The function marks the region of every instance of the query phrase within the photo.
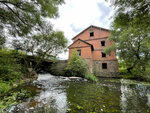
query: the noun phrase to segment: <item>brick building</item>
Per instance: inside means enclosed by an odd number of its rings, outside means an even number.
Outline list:
[[[118,76],[118,62],[116,57],[116,53],[113,51],[109,54],[107,54],[103,53],[103,49],[107,46],[113,45],[111,44],[114,43],[107,40],[108,36],[110,36],[110,31],[107,29],[106,29],[99,27],[91,25],[92,26],[90,26],[81,32],[72,39],[73,40],[73,44],[72,44],[68,47],[69,49],[69,59],[71,55],[73,49],[76,48],[79,53],[80,56],[86,59],[89,64],[89,68],[91,72],[95,73],[97,76],[114,77]]]

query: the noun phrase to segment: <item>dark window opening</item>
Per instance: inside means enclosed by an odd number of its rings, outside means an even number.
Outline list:
[[[102,52],[102,57],[106,57],[106,54]]]
[[[90,37],[94,36],[94,32],[90,32]]]
[[[101,41],[101,46],[105,46],[105,41]]]
[[[107,69],[107,63],[102,63],[102,69]]]
[[[81,56],[81,50],[77,50],[79,56]]]

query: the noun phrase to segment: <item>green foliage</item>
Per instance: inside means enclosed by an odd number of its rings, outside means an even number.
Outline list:
[[[11,84],[6,83],[8,82],[0,81],[0,95],[6,92],[11,88],[10,85]]]
[[[64,36],[63,32],[59,31],[54,31],[52,27],[52,26],[47,19],[54,18],[58,17],[58,6],[65,2],[64,1],[65,0],[24,0],[2,0],[4,1],[0,1],[0,48],[4,48],[3,47],[5,40],[9,38],[9,37],[13,37],[14,41],[10,44],[16,49],[16,53],[18,50],[22,50],[26,51],[26,54],[32,54],[32,56],[36,56],[38,62],[33,67],[25,60],[26,56],[24,55],[25,58],[21,58],[24,59],[24,64],[26,64],[26,69],[30,67],[33,71],[31,72],[32,76],[33,74],[41,62],[44,58],[49,59],[53,56],[55,56],[59,53],[63,52],[66,48],[67,44],[67,40]],[[18,72],[14,71],[15,72],[11,71],[13,75],[17,76],[18,73],[20,74],[18,69]],[[5,70],[9,73],[10,71],[14,69],[9,68]],[[5,72],[2,72],[4,77],[4,73],[6,73],[6,76],[10,75]],[[26,71],[24,67],[23,69],[25,71]],[[12,60],[16,60],[18,59],[14,59]],[[9,71],[7,70],[10,69]]]
[[[115,52],[116,48],[116,44],[112,44],[111,46],[108,46],[104,48],[104,52],[106,53],[110,53],[113,49]]]
[[[0,50],[0,96],[6,93],[13,88],[13,84],[17,82],[19,83],[20,81],[20,83],[23,81],[19,80],[22,78],[23,72],[23,67],[20,62],[20,60],[17,56],[16,51],[12,50],[11,50],[4,49]],[[5,105],[8,106],[13,103],[14,103],[14,100],[11,100],[15,97],[10,97],[3,99],[5,100],[4,104],[3,102],[0,98],[0,109],[5,107]]]
[[[65,1],[61,0],[3,0],[1,1],[0,2],[0,37],[8,37],[8,33],[10,37],[11,36],[22,36],[20,37],[27,35],[28,33],[32,33],[33,30],[35,30],[39,27],[40,27],[43,20],[43,18],[49,17],[47,18],[53,18],[58,17],[58,5],[62,4]],[[7,34],[5,29],[9,30],[8,31]]]
[[[21,67],[21,63],[20,65],[19,61],[16,57],[16,53],[13,51],[5,49],[1,50],[0,51],[0,79],[4,81],[14,81],[21,78],[22,76]]]
[[[2,86],[0,85],[0,89],[5,90],[5,92],[3,91],[1,95],[0,93],[0,108],[1,112],[8,112],[13,105],[16,105],[30,97],[31,97],[31,98],[35,96],[37,87],[36,86],[32,86],[29,84],[23,84],[23,81],[22,81],[16,86],[11,87],[13,86],[8,82],[0,81],[0,84],[2,83]],[[6,85],[3,85],[4,84]]]
[[[150,62],[150,37],[150,20],[150,13],[149,15],[150,9],[148,4],[150,4],[150,1],[146,0],[125,0],[127,1],[121,0],[115,0],[113,4],[117,9],[114,17],[114,21],[112,24],[112,28],[111,35],[109,38],[109,40],[114,42],[116,43],[112,46],[105,49],[105,52],[108,53],[113,50],[117,50],[118,51],[120,60],[123,60],[124,64],[125,64],[127,69],[129,73],[133,73],[135,75],[143,74],[143,71],[144,73],[146,67],[148,67],[148,63]]]
[[[66,68],[66,75],[68,76],[72,76],[85,77],[86,74],[88,70],[88,67],[86,61],[78,55],[77,51],[75,49],[72,51],[71,58],[69,60],[68,64]]]
[[[8,92],[9,93],[5,95],[1,97],[0,96],[1,101],[0,102],[0,110],[3,112],[8,112],[10,108],[14,105],[17,105],[21,99],[22,100],[23,100],[28,98],[32,96],[33,95],[31,91],[26,89],[21,89],[18,87],[17,86],[18,90],[13,90],[12,88],[12,91]]]
[[[150,75],[149,77],[150,73],[150,68],[146,68],[146,70],[144,72],[140,70],[136,69],[131,70],[131,72],[130,74],[127,70],[127,68],[125,68],[121,67],[120,69],[119,67],[119,72],[121,77],[123,78],[130,79],[134,79],[142,81],[146,81],[149,82],[150,80]]]
[[[94,82],[98,82],[98,81],[97,77],[90,73],[87,73],[85,76],[86,79],[91,81]]]
[[[13,43],[13,47],[18,50],[19,49],[26,51],[26,54],[29,54],[36,59],[36,65],[29,65],[29,63],[25,63],[27,68],[29,67],[33,69],[33,71],[37,71],[39,66],[43,59],[47,59],[52,61],[55,62],[57,61],[57,55],[60,53],[65,52],[67,45],[67,40],[64,35],[62,31],[54,31],[52,25],[50,25],[50,24],[46,22],[41,24],[42,28],[39,29],[38,32],[33,35],[27,36],[28,37],[24,38],[24,41],[20,40],[14,40]],[[26,55],[24,55],[24,61],[24,62],[28,62],[25,59],[26,59]]]
[[[43,23],[41,29],[39,29],[39,33],[35,35],[27,37],[23,45],[24,45],[24,46],[28,51],[29,52],[33,54],[31,55],[36,55],[37,57],[44,58],[51,58],[52,56],[56,56],[57,54],[62,52],[66,49],[67,45],[67,40],[64,35],[63,32],[59,31],[54,31],[52,27],[52,26],[47,23]]]
[[[66,68],[66,74],[64,75],[69,76],[74,76],[83,77],[93,82],[98,82],[98,79],[95,77],[97,76],[95,76],[91,73],[90,73],[88,69],[88,65],[86,61],[84,60],[86,59],[84,59],[79,56],[77,51],[76,50],[75,48],[72,52],[71,57],[69,60],[68,64]]]
[[[13,46],[16,48],[24,48],[25,51],[26,49],[27,54],[31,54],[36,60],[36,65],[29,65],[28,63],[24,63],[27,64],[26,67],[29,67],[33,69],[33,71],[36,71],[40,68],[38,68],[43,59],[47,59],[52,61],[54,62],[58,61],[57,60],[56,56],[60,53],[64,52],[66,50],[67,44],[67,40],[64,35],[63,32],[59,31],[54,31],[51,25],[46,23],[42,23],[42,28],[40,28],[37,34],[26,37],[23,42],[18,40],[19,42],[17,47]],[[26,62],[25,59],[24,62]],[[16,45],[18,44],[13,44]]]

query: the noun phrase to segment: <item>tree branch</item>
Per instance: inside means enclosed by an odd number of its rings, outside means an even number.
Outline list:
[[[19,16],[11,7],[10,8],[8,4],[7,6],[7,2],[3,1],[0,1],[0,2],[6,6],[18,19],[23,23],[26,25],[27,25]],[[8,1],[8,3],[9,3],[9,2]]]

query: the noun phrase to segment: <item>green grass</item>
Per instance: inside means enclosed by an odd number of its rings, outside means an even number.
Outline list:
[[[98,78],[92,74],[91,73],[87,73],[85,76],[85,78],[93,82],[98,82]]]

